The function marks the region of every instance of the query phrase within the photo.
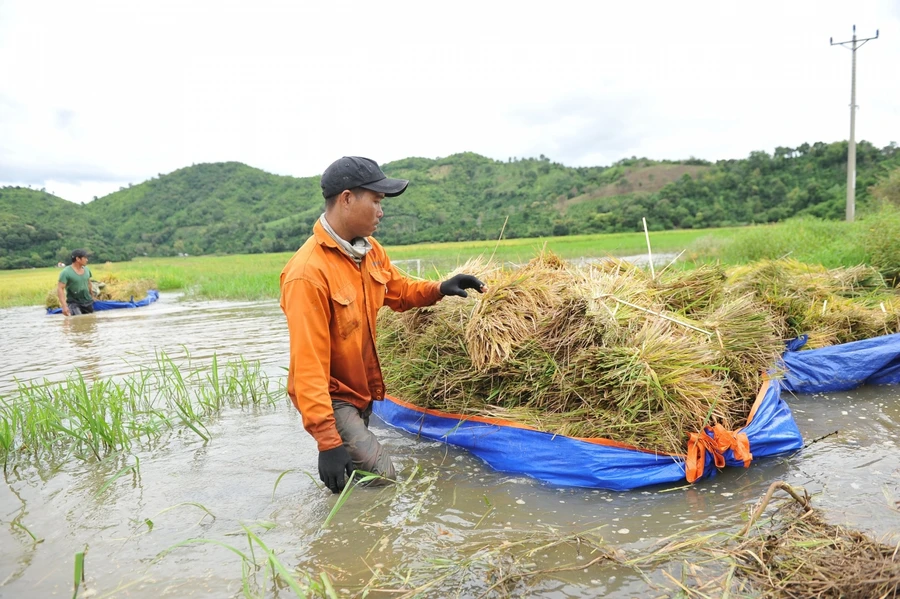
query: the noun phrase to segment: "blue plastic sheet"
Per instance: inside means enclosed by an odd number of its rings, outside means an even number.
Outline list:
[[[158,300],[160,293],[156,290],[149,290],[145,298],[136,302],[133,299],[127,302],[98,300],[93,303],[94,309],[96,311],[130,308],[144,307]],[[61,308],[47,309],[47,314],[61,314]]]
[[[651,452],[622,446],[607,440],[585,440],[546,433],[499,421],[475,418],[422,409],[387,397],[383,402],[373,402],[373,412],[386,423],[417,435],[462,447],[481,458],[497,471],[527,475],[553,485],[626,490],[652,485],[684,482],[686,474],[686,456]],[[900,383],[900,334],[896,334],[817,350],[799,351],[803,340],[789,345],[782,359],[787,372],[784,378],[769,380],[760,392],[748,423],[736,431],[747,435],[753,459],[781,454],[802,448],[803,441],[789,408],[781,396],[781,390],[811,393],[853,388],[863,384]],[[714,455],[706,452],[703,478],[715,475]],[[744,466],[744,462],[735,458],[733,451],[728,449],[722,453],[726,466]]]
[[[809,351],[785,353],[783,357],[784,366],[787,372],[783,382],[786,390],[806,394],[849,390],[865,384],[900,384],[900,334],[893,334]]]

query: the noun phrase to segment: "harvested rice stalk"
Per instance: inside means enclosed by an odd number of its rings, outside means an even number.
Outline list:
[[[639,329],[649,316],[647,310],[656,311],[663,310],[664,306],[655,301],[651,294],[649,277],[627,273],[635,273],[635,271],[602,271],[590,270],[587,276],[581,278],[579,284],[584,287],[584,294],[588,303],[588,313],[598,318],[598,323],[604,323],[603,340],[604,345],[615,345],[624,341],[629,333]]]
[[[755,300],[752,293],[737,297],[729,297],[702,320],[702,326],[715,332],[715,337],[711,342],[718,347],[720,356],[717,362],[726,367],[740,397],[750,400],[754,397],[761,384],[761,374],[775,364],[784,350],[782,325],[766,306]]]
[[[668,270],[661,273],[654,282],[652,289],[652,293],[657,300],[663,304],[667,310],[682,314],[689,315],[708,310],[712,304],[717,303],[722,292],[725,275],[724,269],[718,265],[703,265],[691,270]]]
[[[830,269],[827,274],[831,279],[834,287],[840,290],[839,293],[847,297],[854,296],[859,293],[864,293],[868,290],[877,289],[883,289],[887,287],[886,283],[884,278],[878,270],[872,267],[863,264],[851,267]]]
[[[653,434],[666,440],[665,447],[649,447],[675,453],[683,449],[685,433],[702,429],[704,424],[720,423],[727,428],[732,428],[734,397],[728,390],[721,368],[717,363],[718,352],[707,340],[683,333],[677,326],[662,319],[650,319],[635,333],[630,343],[607,348],[591,353],[582,352],[571,364],[571,378],[578,381],[576,388],[581,396],[594,398],[614,409],[621,421],[663,424],[668,432]]]
[[[806,265],[792,260],[761,261],[760,262],[733,270],[730,274],[727,283],[731,292],[740,294],[751,292],[778,315],[786,325],[786,336],[793,337],[808,333],[815,340],[806,347],[817,347],[867,338],[898,331],[898,327],[879,307],[885,298],[897,297],[895,293],[885,287],[883,282],[873,270],[863,266],[827,270],[823,267]]]
[[[106,273],[91,279],[98,300],[124,302],[145,300],[148,290],[157,288],[156,282],[151,279],[122,280],[111,273]],[[55,287],[48,292],[45,301],[46,308],[53,309],[60,307],[56,289]]]
[[[383,311],[379,319],[379,323],[385,323],[388,336],[379,336],[379,350],[387,387],[395,395],[421,406],[445,409],[456,402],[466,406],[474,390],[471,384],[477,380],[469,376],[474,369],[465,346],[464,331],[471,305],[467,302],[441,302],[442,309],[434,309],[428,316],[427,323],[414,334],[408,332],[403,322],[407,313],[402,316],[389,311]]]
[[[518,271],[503,273],[488,284],[488,290],[477,304],[466,327],[466,343],[474,366],[480,370],[498,366],[509,359],[515,347],[535,337],[544,319],[556,312],[559,306],[565,299],[566,288],[571,285],[571,277],[567,272],[565,263],[553,254],[543,253]]]
[[[869,308],[862,303],[838,296],[834,296],[826,303],[819,305],[811,305],[808,310],[804,322],[809,331],[834,331],[835,343],[842,343],[879,336],[887,333],[890,329],[888,325],[889,319],[886,313],[878,309]]]

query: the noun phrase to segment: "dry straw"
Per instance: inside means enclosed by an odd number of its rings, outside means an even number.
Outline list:
[[[761,597],[775,599],[900,598],[900,546],[877,541],[857,530],[831,523],[813,506],[806,490],[778,481],[772,484],[757,504],[740,532],[733,534],[684,532],[662,540],[657,545],[618,562],[644,573],[660,570],[674,586],[675,597]],[[787,499],[773,499],[774,493],[780,490],[790,495]],[[669,568],[675,570],[675,577],[668,573]]]
[[[874,540],[859,531],[828,523],[822,515],[810,506],[809,498],[805,491],[800,495],[797,490],[782,482],[775,482],[760,502],[741,534],[747,536],[728,552],[737,565],[738,578],[749,583],[751,589],[765,590],[766,596],[796,598],[819,597],[850,598],[900,597],[900,545],[888,545]],[[763,521],[757,521],[777,488],[789,493],[795,501],[783,502]]]

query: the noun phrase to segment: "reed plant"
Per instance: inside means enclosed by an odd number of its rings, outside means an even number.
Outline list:
[[[221,365],[215,355],[210,364],[196,365],[188,354],[179,362],[163,352],[157,352],[155,364],[119,378],[88,381],[78,369],[61,382],[21,382],[11,397],[0,397],[0,449],[4,462],[27,456],[43,460],[52,460],[67,454],[98,460],[112,453],[128,451],[136,444],[151,446],[167,433],[182,426],[207,442],[211,436],[203,423],[225,408],[272,404],[285,393],[282,386],[272,384],[257,362],[250,362],[241,358]]]

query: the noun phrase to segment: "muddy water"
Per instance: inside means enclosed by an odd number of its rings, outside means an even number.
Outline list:
[[[776,479],[805,487],[832,521],[862,528],[877,536],[898,534],[900,521],[895,502],[900,498],[900,388],[885,386],[823,396],[787,397],[809,446],[791,455],[755,461],[749,469],[731,469],[693,486],[658,487],[628,492],[553,488],[526,478],[496,473],[468,453],[374,423],[408,483],[401,489],[364,489],[354,492],[327,530],[321,528],[336,499],[313,484],[317,454],[294,409],[283,402],[271,407],[227,410],[208,426],[212,441],[174,434],[160,447],[89,465],[75,459],[51,466],[10,469],[0,494],[0,597],[71,597],[74,554],[86,549],[86,596],[100,597],[242,597],[240,557],[221,545],[197,542],[162,552],[189,539],[214,540],[250,555],[242,525],[252,528],[286,567],[316,574],[327,568],[339,589],[359,589],[377,571],[387,587],[407,577],[420,585],[447,572],[435,560],[464,561],[478,548],[600,528],[599,535],[622,550],[640,550],[662,537],[694,527],[705,530],[734,530],[742,524],[741,517]],[[282,377],[288,350],[283,318],[276,303],[184,302],[166,295],[150,307],[71,318],[47,317],[37,308],[0,309],[0,332],[5,359],[0,365],[0,395],[12,397],[16,380],[62,380],[76,365],[88,377],[117,376],[154,363],[154,352],[190,353],[196,361],[240,356],[261,362],[270,377]],[[515,593],[551,597],[656,597],[637,573],[605,564],[541,577]],[[431,596],[478,596],[488,588],[485,564],[473,563],[468,576],[457,576]],[[527,558],[531,570],[586,563],[574,548],[540,550]],[[121,477],[98,495],[105,482],[138,457],[140,470]],[[42,541],[35,544],[25,528]]]

